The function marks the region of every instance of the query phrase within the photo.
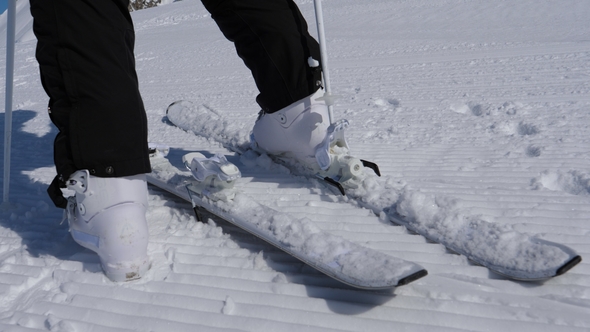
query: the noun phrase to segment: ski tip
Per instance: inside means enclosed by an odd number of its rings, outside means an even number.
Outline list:
[[[175,105],[181,101],[175,101],[171,103],[171,105],[170,103],[166,109],[166,114],[168,114],[170,109]]]
[[[427,270],[423,269],[404,278],[400,279],[397,285],[397,286],[401,286],[406,285],[410,283],[428,275],[428,274]]]
[[[582,261],[582,257],[578,255],[574,257],[569,261],[559,268],[556,272],[556,276],[562,275],[571,269]]]
[[[189,101],[183,100],[178,100],[173,102],[167,107],[166,111],[166,115],[168,115],[170,110],[175,107],[179,107],[177,106],[184,107],[190,107],[191,104],[193,104]]]

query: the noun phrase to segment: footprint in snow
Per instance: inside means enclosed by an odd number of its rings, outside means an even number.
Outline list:
[[[539,133],[539,130],[535,125],[522,121],[518,124],[517,131],[521,136],[530,136],[535,135]]]
[[[484,108],[485,107],[480,104],[477,104],[470,107],[471,113],[475,116],[481,116],[487,113]]]
[[[526,148],[525,152],[528,157],[537,157],[541,156],[541,153],[543,148],[537,146],[531,145]]]

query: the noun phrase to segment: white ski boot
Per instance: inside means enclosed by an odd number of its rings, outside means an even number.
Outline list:
[[[323,90],[319,89],[315,94],[298,101],[274,113],[262,114],[256,122],[253,128],[252,137],[257,147],[270,154],[292,158],[309,167],[316,168],[317,163],[315,159],[316,149],[325,139],[329,123],[328,109],[324,102],[315,100],[322,95]]]
[[[151,266],[147,255],[148,233],[147,223],[145,214],[147,206],[147,187],[146,176],[142,174],[133,176],[114,178],[101,178],[89,175],[88,170],[81,170],[74,173],[67,182],[67,187],[76,192],[75,196],[69,198],[67,210],[70,232],[75,241],[82,246],[95,252],[99,255],[102,267],[107,277],[115,282],[126,281],[141,278]]]
[[[344,131],[349,125],[347,120],[341,120],[330,124],[328,107],[322,99],[324,93],[323,89],[319,89],[316,93],[292,104],[274,113],[261,115],[254,125],[252,136],[253,145],[258,148],[270,154],[292,158],[310,168],[321,177],[330,179],[337,182],[343,182],[361,174],[363,167],[362,161],[348,154],[348,145],[344,137]]]

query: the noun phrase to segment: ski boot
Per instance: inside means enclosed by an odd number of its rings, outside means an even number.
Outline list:
[[[328,110],[324,103],[316,100],[321,94],[321,89],[313,95],[298,101],[274,113],[262,113],[253,127],[252,137],[253,143],[259,148],[269,154],[295,159],[302,164],[317,171],[318,166],[315,157],[316,149],[325,139],[329,125],[330,127]]]
[[[346,119],[330,124],[328,107],[321,98],[324,89],[319,89],[316,93],[292,104],[274,113],[262,114],[255,123],[251,137],[253,147],[272,155],[294,159],[308,168],[320,178],[337,187],[343,195],[344,191],[341,183],[345,182],[361,175],[363,171],[363,166],[372,168],[378,173],[376,164],[355,158],[349,154],[349,148],[344,136],[344,130],[350,125]]]
[[[101,178],[89,175],[88,170],[81,170],[74,173],[67,181],[67,188],[75,191],[75,196],[69,198],[66,212],[72,237],[78,244],[95,252],[99,255],[103,271],[108,278],[115,282],[127,281],[141,278],[151,266],[147,253],[147,246],[149,237],[146,219],[147,197],[147,188],[146,177],[142,174],[133,176],[114,178]]]
[[[185,165],[191,172],[196,181],[188,186],[189,192],[196,193],[202,197],[205,196],[215,201],[219,200],[228,201],[234,198],[235,192],[233,189],[235,181],[241,177],[241,173],[235,165],[229,162],[225,156],[220,154],[207,158],[202,153],[194,152],[183,156],[182,160]]]

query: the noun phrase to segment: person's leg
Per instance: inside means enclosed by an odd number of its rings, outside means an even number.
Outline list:
[[[262,109],[261,115],[253,127],[253,136],[258,148],[272,154],[291,156],[314,169],[317,165],[315,157],[316,149],[325,139],[329,122],[328,110],[324,102],[316,100],[321,94],[321,81],[320,52],[318,42],[309,34],[307,23],[298,8],[292,0],[202,0],[204,4],[227,39],[234,43],[238,54],[250,70],[260,92],[257,101]]]
[[[34,20],[33,28],[38,40],[36,56],[39,63],[42,84],[49,97],[49,116],[59,131],[54,143],[54,159],[58,175],[50,187],[49,192],[57,206],[68,209],[71,234],[76,242],[98,253],[107,276],[116,281],[139,278],[150,267],[147,252],[148,233],[145,212],[147,205],[147,185],[143,174],[150,171],[147,143],[147,120],[139,92],[133,53],[134,36],[132,23],[127,8],[128,0],[31,0],[31,10]],[[67,186],[76,191],[76,196],[68,201],[61,196],[60,187]]]
[[[40,66],[42,84],[50,99],[49,106],[50,116],[60,131],[56,141],[55,161],[58,173],[65,181],[72,172],[82,169],[88,169],[91,175],[102,177],[119,177],[150,172],[147,142],[147,120],[142,100],[139,92],[133,52],[134,44],[133,26],[126,6],[128,0],[104,0],[100,1],[80,0],[31,0],[31,12],[34,18],[34,31],[38,40],[36,56]]]
[[[316,40],[309,35],[306,21],[293,1],[289,0],[202,0],[203,4],[211,13],[213,18],[226,38],[234,43],[237,53],[251,71],[260,93],[256,100],[265,113],[273,113],[293,103],[314,93],[321,85],[321,70],[319,66],[320,55],[319,46]],[[318,63],[314,67],[310,66],[310,57]]]

